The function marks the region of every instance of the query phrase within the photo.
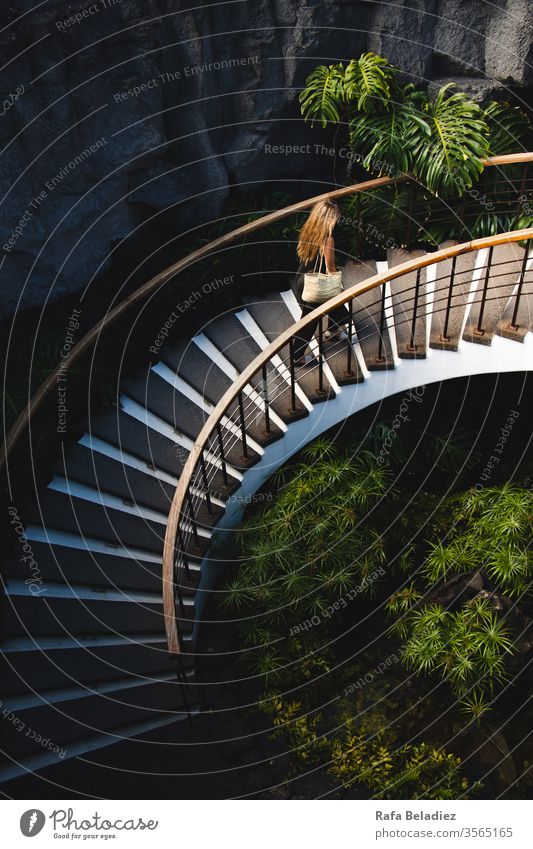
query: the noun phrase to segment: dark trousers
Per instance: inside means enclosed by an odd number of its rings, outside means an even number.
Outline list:
[[[302,329],[298,335],[294,337],[294,359],[298,360],[303,357],[306,349],[310,342],[312,337],[318,326],[318,321],[312,322]],[[348,323],[349,315],[347,306],[343,305],[333,310],[329,314],[329,330],[336,331],[341,329],[340,325]],[[318,305],[309,304],[303,301],[299,301],[302,311],[302,319],[313,311]]]

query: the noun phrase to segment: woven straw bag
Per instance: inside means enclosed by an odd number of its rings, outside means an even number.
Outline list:
[[[304,274],[304,286],[302,294],[302,300],[307,303],[319,305],[324,303],[333,297],[341,293],[343,289],[342,280],[342,270],[329,274],[321,271],[323,262],[325,268],[325,262],[322,250],[320,250],[317,256],[314,271]]]

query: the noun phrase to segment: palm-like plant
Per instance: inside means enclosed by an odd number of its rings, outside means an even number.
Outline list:
[[[353,149],[363,157],[363,166],[370,171],[376,161],[389,165],[388,172],[392,170],[397,174],[410,172],[413,164],[413,141],[419,135],[427,138],[430,134],[430,128],[422,112],[425,95],[410,84],[403,87],[396,87],[394,97],[378,112],[353,115],[349,123],[350,143]]]
[[[397,70],[384,58],[368,51],[345,65],[341,63],[315,68],[308,77],[300,98],[301,111],[305,119],[313,123],[348,125],[350,146],[359,154],[366,169],[399,173],[411,171],[433,194],[442,196],[463,195],[478,179],[483,170],[483,160],[489,155],[512,152],[520,148],[529,129],[528,119],[519,108],[493,102],[484,109],[462,92],[452,90],[453,82],[442,87],[434,99],[411,84],[401,85],[397,79]],[[488,227],[494,226],[493,216],[486,212]]]
[[[429,127],[429,133],[422,135],[418,134],[413,136],[412,141],[413,170],[416,176],[436,194],[447,196],[452,195],[462,195],[465,189],[471,187],[483,170],[483,160],[487,157],[489,149],[488,129],[480,106],[471,100],[462,92],[449,93],[454,84],[450,83],[441,88],[434,100],[426,99],[423,105],[423,112]]]
[[[305,88],[300,94],[301,111],[305,118],[313,123],[319,120],[324,128],[330,123],[336,123],[340,121],[342,112],[347,102],[346,79],[346,71],[341,62],[330,66],[319,66],[312,71],[307,78]]]
[[[501,103],[492,100],[484,109],[483,116],[489,130],[489,156],[496,156],[523,150],[526,139],[531,127],[528,117],[520,108],[507,103]]]
[[[491,608],[487,600],[483,598],[476,598],[457,611],[447,611],[439,604],[426,605],[409,613],[409,636],[402,650],[402,657],[407,666],[419,673],[439,672],[461,699],[471,698],[473,694],[485,695],[493,693],[495,686],[505,680],[505,656],[514,652],[514,647],[507,625]]]

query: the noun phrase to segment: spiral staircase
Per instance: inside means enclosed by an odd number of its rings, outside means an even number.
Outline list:
[[[435,381],[467,374],[533,369],[533,263],[522,243],[502,239],[480,249],[454,253],[448,244],[435,255],[391,249],[386,262],[346,263],[344,285],[351,292],[350,321],[341,339],[325,339],[325,306],[304,367],[291,360],[293,329],[301,314],[291,289],[245,300],[241,308],[216,317],[188,342],[161,348],[160,360],[122,382],[116,405],[91,417],[85,435],[64,453],[50,481],[23,517],[25,541],[39,570],[39,591],[18,549],[3,567],[5,602],[2,618],[1,665],[4,763],[0,768],[0,780],[6,781],[151,731],[178,722],[188,721],[203,708],[194,676],[194,651],[203,604],[212,584],[208,553],[213,532],[236,526],[248,499],[279,465],[324,430],[380,398]],[[250,375],[238,392],[233,390],[247,370]],[[175,497],[183,478],[180,506]]]

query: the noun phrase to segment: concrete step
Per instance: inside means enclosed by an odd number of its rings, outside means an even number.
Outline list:
[[[18,711],[16,716],[18,733],[4,734],[2,745],[5,756],[18,759],[30,756],[36,751],[48,745],[66,749],[72,741],[80,741],[109,733],[113,734],[113,729],[123,724],[131,724],[162,713],[172,717],[183,712],[185,707],[184,688],[176,681],[154,682],[148,686],[133,687],[119,692],[94,695],[57,704],[47,704]],[[195,695],[192,685],[188,685],[190,702]],[[4,731],[8,723],[3,721]],[[121,738],[119,734],[113,742]]]
[[[169,656],[163,631],[151,634],[140,632],[125,637],[106,640],[101,638],[91,640],[81,635],[77,641],[65,637],[54,641],[55,647],[40,648],[38,644],[30,639],[5,641],[3,647],[4,654],[0,656],[0,668],[2,679],[2,697],[9,697],[52,689],[63,689],[75,686],[91,686],[119,678],[150,679],[153,674],[172,673],[176,668],[175,660]],[[185,648],[183,660],[186,667],[191,669],[192,659],[189,649]]]
[[[291,290],[280,293],[271,293],[261,298],[246,298],[245,302],[247,311],[260,329],[267,342],[272,342],[283,332],[301,317],[301,310]],[[319,403],[334,395],[326,378],[325,383],[327,394],[319,391],[318,372],[316,365],[298,370],[298,385],[311,404]],[[289,367],[289,347],[288,344],[278,353],[288,373]],[[288,416],[287,421],[292,420]]]
[[[356,335],[363,354],[366,366],[369,371],[394,368],[394,358],[391,339],[386,323],[383,334],[383,359],[378,359],[381,306],[381,289],[372,290],[357,297],[354,303],[353,312]],[[377,274],[377,266],[374,261],[354,262],[349,261],[345,266],[343,276],[345,288],[350,288]],[[390,298],[386,303],[386,308],[390,307]]]
[[[41,596],[30,595],[27,587],[14,579],[4,579],[3,584],[7,594],[5,601],[2,628],[2,633],[7,639],[22,634],[30,634],[37,639],[42,635],[56,635],[97,634],[111,632],[118,635],[127,635],[140,631],[151,632],[164,631],[164,621],[161,596],[134,591],[126,592],[119,590],[96,590],[82,586],[46,585]],[[184,601],[183,618],[194,619],[194,599],[188,596]]]
[[[426,357],[427,336],[426,331],[427,323],[426,316],[428,304],[427,305],[426,268],[410,272],[390,282],[397,350],[399,358],[418,359]],[[399,248],[387,250],[387,259],[389,268],[393,268],[410,260],[423,256],[426,252],[422,250],[407,251]],[[418,299],[417,296],[417,280],[418,282]]]
[[[497,328],[501,322],[512,295],[518,283],[525,250],[516,243],[497,246],[493,249],[490,271],[488,277],[488,287],[486,301],[482,304],[482,297],[487,275],[488,253],[486,251],[475,298],[470,310],[464,331],[463,338],[467,341],[486,345],[490,345]]]
[[[129,379],[124,382],[125,393],[140,405],[146,408],[179,432],[184,434],[194,442],[209,416],[209,411],[200,407],[188,397],[173,387],[151,368],[146,370],[142,378]],[[228,446],[227,455],[228,462],[236,469],[248,468],[259,460],[259,454],[252,447],[248,452],[248,457],[244,457],[242,439],[231,430],[224,435]]]
[[[518,308],[515,317],[516,294],[512,297],[504,311],[501,319],[498,323],[496,329],[497,334],[518,342],[523,342],[528,332],[533,330],[533,254],[530,252],[524,273],[520,297],[518,303]]]
[[[138,404],[122,395],[123,410],[119,407],[100,414],[91,421],[91,429],[87,439],[96,438],[103,444],[107,444],[131,456],[135,456],[151,470],[158,469],[178,478],[189,455],[189,446],[192,445],[191,439],[181,438],[168,423],[149,413],[144,406]],[[238,488],[240,481],[233,475],[232,470],[228,468],[229,484],[225,487],[220,470],[216,467],[213,471],[217,491],[230,494]]]
[[[477,253],[473,252],[458,256],[454,259],[447,259],[437,264],[435,270],[435,275],[429,346],[436,349],[457,351],[459,346],[464,318],[471,290],[475,289],[482,266],[482,262]],[[453,270],[453,287],[450,293],[450,282]],[[449,311],[448,323],[446,328],[446,316],[449,304]],[[448,243],[440,247],[447,247]],[[443,336],[446,329],[446,337]]]

